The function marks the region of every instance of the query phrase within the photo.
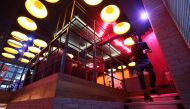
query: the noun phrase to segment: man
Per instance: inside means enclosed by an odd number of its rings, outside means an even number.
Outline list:
[[[131,60],[136,62],[136,67],[137,73],[141,87],[142,90],[144,90],[144,100],[147,101],[152,101],[152,99],[148,92],[144,78],[144,74],[143,71],[145,70],[149,73],[150,79],[151,92],[155,92],[156,93],[155,87],[156,77],[154,70],[153,72],[153,67],[151,63],[148,58],[147,53],[151,53],[152,51],[148,46],[146,43],[147,42],[139,42],[139,38],[138,36],[134,36],[132,37],[135,43],[131,48],[133,57],[132,55],[132,57]]]

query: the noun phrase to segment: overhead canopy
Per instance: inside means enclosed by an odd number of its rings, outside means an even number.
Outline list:
[[[20,17],[19,16],[17,20],[19,24],[19,25],[25,29],[31,31],[35,31],[37,28],[37,24],[31,19],[27,17],[21,16]]]
[[[32,15],[37,18],[41,18],[40,19],[47,17],[47,15],[48,13],[46,8],[44,4],[38,0],[26,0],[25,5],[26,8],[28,12]]]
[[[11,46],[17,48],[22,48],[23,45],[19,42],[12,39],[8,39],[7,43]]]
[[[4,58],[14,59],[15,57],[15,56],[9,53],[2,53],[2,56],[6,57]]]
[[[4,47],[4,50],[9,53],[14,54],[18,54],[18,51],[17,50],[10,47]]]
[[[11,34],[15,39],[22,41],[28,41],[29,40],[28,36],[23,33],[22,33],[18,31],[12,31]]]

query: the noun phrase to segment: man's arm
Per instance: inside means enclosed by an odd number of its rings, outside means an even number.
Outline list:
[[[148,46],[146,42],[143,43],[145,44],[144,47],[143,53],[145,54],[148,53],[152,53],[152,51]]]

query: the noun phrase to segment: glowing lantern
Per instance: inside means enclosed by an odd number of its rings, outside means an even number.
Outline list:
[[[46,0],[47,2],[52,3],[56,3],[60,0]]]
[[[2,57],[3,56],[10,59],[14,59],[16,57],[14,55],[7,53],[2,53]]]
[[[42,54],[44,55],[42,56],[46,57],[48,54],[48,52],[46,52]]]
[[[124,70],[127,66],[124,65],[122,66],[118,66],[119,71],[120,69],[121,71],[122,67],[123,67]]]
[[[130,37],[126,39],[125,38],[124,43],[125,45],[130,46],[134,45],[135,43],[131,37]]]
[[[40,61],[44,59],[45,60],[47,60],[47,58],[41,57],[39,57],[39,59]]]
[[[113,67],[112,72],[115,72],[117,70],[114,68]],[[111,69],[108,69],[109,72],[111,72]]]
[[[136,63],[134,62],[132,62],[127,65],[131,67],[137,66],[136,65]]]
[[[26,8],[28,12],[32,15],[37,18],[41,18],[40,19],[47,17],[47,15],[48,13],[46,8],[44,4],[38,0],[26,0],[25,5]]]
[[[113,30],[115,34],[120,35],[124,34],[128,32],[130,28],[130,24],[127,22],[121,22],[115,25]]]
[[[29,60],[24,58],[19,58],[18,60],[21,62],[25,63],[29,63]]]
[[[101,12],[101,19],[105,22],[112,22],[116,21],[119,17],[120,16],[120,12],[119,8],[115,5],[109,5],[105,7]]]
[[[27,37],[28,36],[23,33],[16,31],[12,31],[11,34],[15,39],[22,41],[28,41],[30,39]]]
[[[84,3],[85,1],[88,5],[92,5],[92,6],[100,4],[103,0],[84,0]]]
[[[36,46],[40,47],[44,47],[42,48],[47,47],[47,43],[44,41],[39,39],[35,39],[33,42]]]
[[[41,51],[39,48],[31,46],[32,47],[28,47],[28,50],[31,52],[36,53],[40,53]]]
[[[6,42],[11,46],[17,48],[22,48],[23,45],[21,43],[11,39],[10,39]]]
[[[8,47],[4,47],[4,50],[9,53],[14,54],[18,54],[18,51],[12,48]]]
[[[24,55],[25,56],[29,58],[34,58],[36,56],[34,54],[29,52],[25,52]]]
[[[25,29],[31,31],[35,31],[37,29],[37,25],[32,19],[22,16],[20,18],[19,16],[17,20],[19,24],[19,25]]]
[[[74,55],[70,53],[67,53],[67,54],[72,60],[74,57]]]

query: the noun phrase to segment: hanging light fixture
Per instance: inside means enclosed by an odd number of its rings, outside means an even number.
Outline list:
[[[28,41],[29,40],[28,36],[23,33],[16,31],[12,31],[11,34],[15,39],[22,41]]]
[[[112,70],[114,72],[117,70],[114,68]],[[111,70],[112,69],[108,69],[109,72],[111,72]]]
[[[118,69],[121,70],[122,68],[123,67],[123,69],[126,69],[127,66],[123,65],[123,66],[118,66]]]
[[[38,0],[26,0],[25,5],[26,8],[28,12],[32,15],[37,18],[41,18],[40,19],[47,17],[47,15],[48,13],[46,8],[44,4]]]
[[[74,57],[74,55],[70,53],[67,53],[67,54],[72,60]]]
[[[83,1],[89,5],[95,6],[96,5],[100,4],[103,0],[85,0]]]
[[[128,46],[131,46],[135,44],[134,40],[130,37],[124,40],[124,44]]]
[[[124,34],[128,32],[130,28],[130,24],[127,22],[121,22],[115,25],[113,30],[115,34],[120,35]]]
[[[23,55],[29,58],[34,58],[36,56],[34,54],[29,52],[25,52]]]
[[[36,39],[32,42],[37,46],[40,47],[44,47],[42,48],[47,47],[47,43],[44,41],[40,39]]]
[[[4,50],[9,53],[14,54],[18,54],[18,51],[17,50],[10,47],[4,47]]]
[[[33,53],[40,53],[42,51],[38,48],[33,46],[29,46],[31,47],[28,47],[28,50]]]
[[[48,52],[46,52],[44,53],[43,54],[44,57],[48,56]]]
[[[29,60],[24,58],[19,58],[18,60],[21,62],[26,63],[26,64],[29,63]]]
[[[35,31],[37,28],[37,24],[31,19],[27,17],[21,16],[17,18],[17,22],[18,22],[20,26],[27,30],[31,31]]]
[[[119,18],[120,14],[120,9],[115,5],[109,5],[105,7],[101,12],[101,19],[105,22],[113,22],[117,20]]]
[[[8,39],[7,43],[11,46],[17,48],[22,48],[23,45],[21,43],[11,39]]]
[[[44,0],[50,3],[56,3],[60,0]]]
[[[9,53],[2,53],[2,56],[10,59],[14,59],[15,57],[15,56]]]
[[[137,66],[136,65],[136,63],[134,62],[132,62],[127,65],[131,67]]]

